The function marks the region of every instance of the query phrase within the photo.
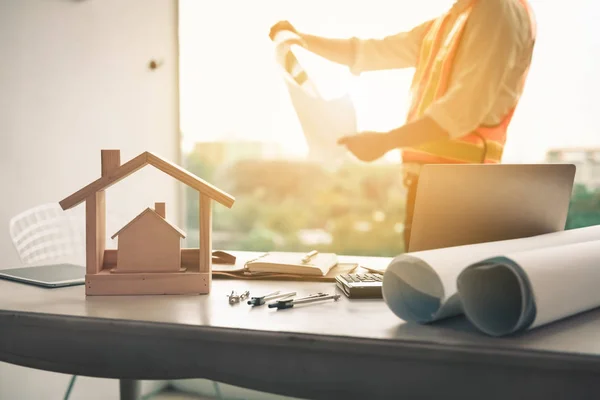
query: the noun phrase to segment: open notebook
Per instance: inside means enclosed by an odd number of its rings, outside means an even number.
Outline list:
[[[283,273],[299,275],[307,275],[326,276],[333,267],[337,266],[337,258],[336,254],[330,253],[318,253],[307,262],[303,262],[306,253],[280,252],[269,252],[245,263],[245,268],[252,273]]]
[[[366,271],[355,262],[340,262],[335,254],[322,253],[312,257],[309,263],[303,264],[300,261],[307,253],[284,253],[270,252],[246,257],[242,254],[232,262],[225,262],[213,263],[212,273],[214,278],[233,279],[270,280],[313,281],[334,282],[337,275],[351,273],[365,273]]]

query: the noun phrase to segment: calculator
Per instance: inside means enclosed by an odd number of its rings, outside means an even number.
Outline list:
[[[382,298],[382,287],[383,275],[376,273],[366,273],[360,274],[356,273],[354,274],[342,274],[335,277],[337,287],[341,289],[348,298]]]

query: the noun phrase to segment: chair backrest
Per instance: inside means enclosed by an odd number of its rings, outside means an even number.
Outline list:
[[[85,261],[85,222],[84,207],[80,207],[64,212],[58,203],[46,203],[20,213],[12,218],[9,222],[10,235],[21,261],[25,265],[31,265],[56,261],[68,261],[83,265]]]

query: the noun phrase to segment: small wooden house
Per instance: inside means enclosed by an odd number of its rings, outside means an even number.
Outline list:
[[[145,152],[123,164],[120,163],[120,150],[101,150],[101,177],[59,202],[64,211],[85,202],[86,212],[86,295],[172,294],[204,294],[210,291],[212,272],[212,200],[216,201],[229,208],[233,207],[234,197],[178,166],[150,152]],[[160,204],[153,210],[147,210],[117,234],[119,238],[119,250],[107,250],[105,246],[106,220],[105,190],[142,168],[150,165],[197,191],[199,195],[199,233],[200,241],[198,249],[179,249],[179,269],[174,260],[175,247],[183,234],[172,226],[165,226],[164,207]],[[152,241],[152,246],[163,246],[160,251],[164,258],[165,264],[152,262],[148,254],[148,240]],[[157,232],[157,237],[143,232],[140,224],[145,224]],[[157,239],[159,234],[166,238],[164,243]]]
[[[154,209],[148,208],[141,213],[112,236],[112,240],[118,237],[117,266],[111,272],[115,273],[138,272],[183,272],[186,270],[181,267],[181,239],[185,237],[185,233],[177,227],[166,221],[166,210],[165,203],[156,203]]]

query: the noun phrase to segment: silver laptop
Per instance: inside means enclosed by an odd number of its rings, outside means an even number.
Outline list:
[[[461,245],[526,237],[564,230],[574,181],[575,166],[568,164],[501,164],[491,165],[475,164],[457,165],[434,164],[423,166],[418,183],[412,228],[408,251],[412,252]]]

